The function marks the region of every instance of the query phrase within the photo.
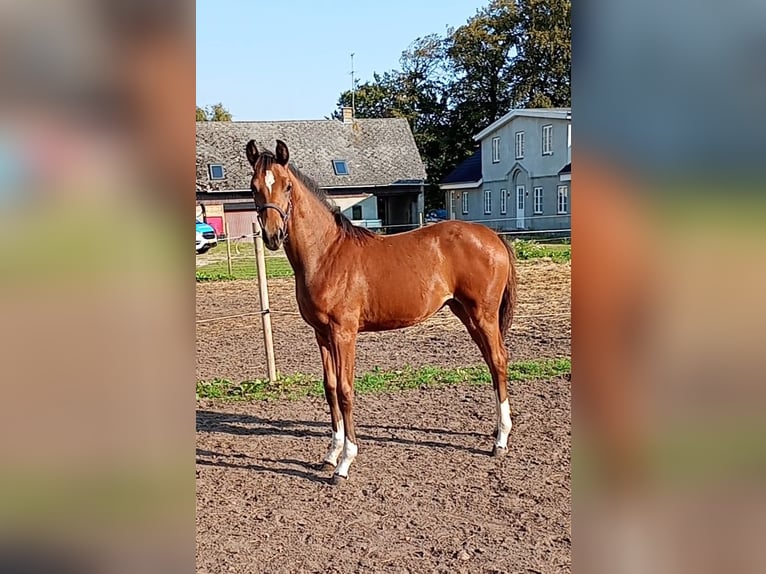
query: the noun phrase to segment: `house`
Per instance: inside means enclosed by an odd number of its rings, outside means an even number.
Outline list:
[[[474,136],[480,147],[473,155],[460,164],[440,182],[440,187],[445,193],[445,202],[451,218],[480,222],[499,231],[555,231],[571,229],[570,193],[571,179],[571,110],[567,108],[539,109],[514,109]]]
[[[291,162],[305,174],[313,178],[343,212],[356,224],[393,233],[417,227],[424,205],[423,191],[426,172],[406,119],[351,119],[350,109],[344,109],[344,120],[257,121],[253,122],[196,122],[196,188],[197,214],[204,210],[206,220],[221,234],[227,225],[231,236],[251,234],[255,213],[250,185],[252,170],[244,154],[245,144],[252,138],[263,148],[273,150],[276,138],[285,141],[290,149]]]
[[[445,206],[446,204],[449,219],[460,219],[469,220],[466,216],[472,213],[479,213],[481,208],[481,196],[480,191],[482,183],[482,150],[480,145],[477,150],[467,159],[460,164],[440,182],[440,187],[445,193]],[[476,203],[472,210],[471,203]]]

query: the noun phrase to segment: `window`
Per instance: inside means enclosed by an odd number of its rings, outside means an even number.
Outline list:
[[[515,159],[523,159],[524,155],[525,139],[525,131],[520,131],[515,133]]]
[[[543,187],[534,187],[534,214],[543,214]]]
[[[558,214],[564,214],[568,213],[568,186],[558,186]]]
[[[468,206],[468,192],[463,192],[462,195],[462,213],[467,215],[469,211]]]
[[[358,221],[363,219],[362,206],[358,205],[356,205],[352,207],[352,220]]]
[[[225,179],[225,174],[223,166],[220,164],[209,164],[209,176],[211,180],[218,180]]]
[[[492,210],[491,194],[491,190],[485,190],[484,193],[484,213],[487,214],[491,214]]]
[[[552,155],[553,151],[552,144],[552,125],[543,125],[542,128],[542,155]]]
[[[343,176],[349,174],[348,166],[346,160],[333,160],[333,167],[335,175]]]
[[[507,190],[505,189],[501,189],[500,192],[500,213],[503,215],[507,213]]]
[[[497,164],[500,160],[500,137],[494,137],[492,140],[492,162]]]

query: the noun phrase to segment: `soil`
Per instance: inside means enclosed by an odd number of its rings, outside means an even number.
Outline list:
[[[567,377],[510,385],[513,426],[507,457],[490,458],[495,421],[494,399],[490,387],[465,385],[391,393],[357,395],[355,407],[360,452],[344,485],[330,485],[330,473],[316,467],[330,443],[329,413],[324,399],[241,403],[198,402],[197,416],[197,571],[206,573],[399,572],[569,573],[571,556],[570,519],[570,384]],[[570,333],[569,310],[570,266],[539,262],[520,265],[520,306],[507,343],[513,360],[569,355]],[[444,311],[423,325],[403,331],[360,335],[356,373],[371,369],[430,364],[449,366],[480,364],[479,353],[461,324]],[[264,365],[258,315],[197,324],[197,377],[239,380],[263,376]],[[278,367],[283,372],[320,373],[318,352],[311,331],[298,316],[275,312],[273,319]],[[258,310],[257,288],[253,282],[197,284],[197,320]],[[270,281],[272,310],[296,312],[291,280]]]
[[[266,377],[266,370],[257,281],[239,281],[197,283],[197,320],[251,313],[247,316],[197,324],[197,379],[225,378],[236,381]],[[535,260],[518,264],[518,303],[515,320],[505,340],[510,360],[569,356],[571,335],[570,308],[570,284],[571,266]],[[360,333],[357,343],[356,372],[363,373],[378,367],[386,369],[399,368],[407,364],[412,366],[435,365],[447,367],[483,364],[480,353],[460,321],[446,308],[424,323],[407,329],[376,333]],[[269,292],[277,369],[283,374],[301,373],[321,375],[321,362],[313,331],[299,316],[294,291],[293,278],[269,280]]]

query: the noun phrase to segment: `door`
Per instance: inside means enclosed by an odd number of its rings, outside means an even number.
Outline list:
[[[517,229],[525,229],[525,186],[516,186],[516,225]]]

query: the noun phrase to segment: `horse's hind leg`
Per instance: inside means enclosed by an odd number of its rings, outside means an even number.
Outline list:
[[[460,318],[479,347],[491,373],[495,393],[497,413],[497,433],[494,447],[492,452],[494,456],[503,456],[507,451],[507,444],[512,425],[507,388],[507,354],[500,330],[498,315],[497,311],[486,310],[477,305],[455,301],[449,304],[452,311]]]
[[[488,364],[490,360],[485,349],[484,342],[470,314],[460,301],[453,299],[447,302],[447,305],[450,309],[461,321],[465,326],[471,337],[479,348],[483,358]]]
[[[317,332],[316,337],[320,350],[323,368],[323,383],[325,396],[330,410],[332,430],[332,438],[330,447],[323,459],[323,466],[327,471],[336,467],[338,459],[342,451],[344,442],[344,427],[337,394],[337,379],[335,365],[328,340]]]

